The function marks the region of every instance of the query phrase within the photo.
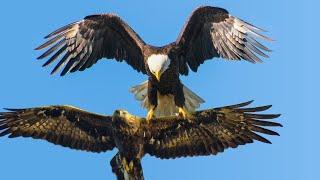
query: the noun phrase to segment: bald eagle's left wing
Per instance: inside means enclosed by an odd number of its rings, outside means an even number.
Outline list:
[[[9,134],[9,138],[22,136],[23,137],[31,137],[37,139],[43,139],[55,144],[74,149],[95,152],[102,152],[113,149],[115,145],[112,137],[111,126],[112,117],[90,113],[70,106],[50,106],[46,107],[42,107],[25,109],[8,109],[10,112],[0,112],[0,137]]]
[[[206,60],[216,57],[220,57],[232,60],[239,60],[243,59],[253,63],[261,61],[259,56],[268,57],[265,52],[271,51],[255,39],[256,37],[270,41],[269,38],[260,34],[263,30],[235,17],[230,15],[225,9],[207,6],[205,7],[200,7],[194,11],[188,21],[187,21],[176,42],[178,48],[177,55],[180,61],[180,74],[187,75],[188,73],[188,65],[191,69],[191,70],[196,72],[199,66]]]
[[[251,102],[241,104],[208,110],[203,111],[199,111],[194,114],[194,119],[190,119],[190,121],[183,120],[176,117],[166,118],[160,118],[150,122],[149,128],[146,130],[148,132],[150,138],[148,140],[145,151],[151,155],[161,158],[174,158],[186,156],[214,155],[230,147],[235,149],[238,145],[242,145],[253,142],[254,139],[265,143],[270,143],[270,141],[255,132],[271,135],[279,135],[276,132],[263,128],[263,126],[281,126],[281,124],[263,120],[264,119],[272,119],[281,116],[277,114],[254,114],[257,112],[264,111],[272,106],[266,106],[251,108],[245,108],[245,106],[251,103]]]

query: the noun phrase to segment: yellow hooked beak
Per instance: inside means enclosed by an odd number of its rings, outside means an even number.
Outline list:
[[[160,81],[161,75],[160,71],[156,71],[158,72],[155,72],[155,76],[158,81]]]

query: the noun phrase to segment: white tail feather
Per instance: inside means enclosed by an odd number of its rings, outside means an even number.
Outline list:
[[[155,110],[154,115],[157,117],[176,115],[178,113],[178,109],[174,101],[174,96],[172,95],[162,95],[158,92],[158,105],[156,109]],[[185,108],[186,108],[188,112],[193,112],[198,108],[199,108],[202,103],[204,103],[204,100],[193,92],[190,89],[183,85],[183,89],[185,100]],[[132,87],[130,90],[138,101],[141,101],[141,106],[146,109],[148,110],[152,107],[149,103],[147,94],[148,90],[148,81],[145,81],[139,85]]]

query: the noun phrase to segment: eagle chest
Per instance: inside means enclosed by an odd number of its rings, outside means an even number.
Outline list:
[[[143,151],[144,138],[143,135],[144,134],[141,128],[141,120],[139,119],[135,116],[130,115],[128,112],[120,110],[116,110],[112,119],[112,132],[115,144],[121,154],[121,156],[126,157],[130,159],[133,159],[140,156]]]
[[[142,132],[140,130],[136,131],[132,131],[128,129],[127,130],[126,132],[118,133],[117,134],[115,138],[115,142],[120,151],[121,152],[122,152],[124,156],[130,158],[128,159],[140,158],[142,157],[144,153],[143,148],[144,140]]]
[[[178,86],[180,83],[178,71],[176,64],[177,63],[172,62],[169,68],[165,71],[161,77],[160,81],[159,81],[154,78],[152,78],[152,83],[154,83],[156,85],[157,89],[160,93],[164,95],[167,94],[171,94],[175,92],[175,90],[180,86]]]
[[[159,93],[163,95],[170,94],[174,94],[174,91],[175,93],[178,87],[177,85],[177,81],[169,79],[167,80],[169,81],[163,81],[158,83],[157,89]]]

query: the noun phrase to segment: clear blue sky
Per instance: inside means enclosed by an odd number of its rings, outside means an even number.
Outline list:
[[[0,8],[1,26],[0,30],[1,40],[0,78],[1,82],[0,97],[0,107],[29,107],[56,104],[70,104],[95,112],[110,114],[116,109],[124,108],[133,113],[144,116],[146,112],[141,109],[128,90],[132,86],[146,80],[146,76],[137,73],[125,64],[108,61],[102,61],[87,71],[73,74],[63,77],[49,75],[51,68],[41,68],[42,62],[35,60],[39,53],[32,50],[43,41],[42,37],[54,29],[90,14],[112,12],[118,14],[136,30],[146,42],[156,45],[163,45],[175,40],[185,21],[193,9],[201,5],[210,5],[226,8],[232,14],[270,31],[266,34],[277,41],[268,44],[274,51],[265,63],[255,65],[245,62],[227,62],[219,60],[208,62],[200,67],[199,72],[182,78],[184,83],[207,101],[201,108],[215,107],[255,99],[255,105],[274,104],[273,108],[268,112],[284,114],[279,120],[285,126],[276,130],[280,132],[281,137],[269,137],[273,144],[271,145],[256,143],[225,151],[217,156],[163,160],[148,156],[143,159],[143,166],[146,179],[152,180],[173,179],[193,180],[198,179],[244,179],[248,180],[319,179],[319,130],[320,120],[318,115],[319,107],[319,69],[320,65],[319,54],[319,12],[320,2],[315,0],[300,1],[296,0],[272,0],[264,1],[244,0],[238,1],[230,0],[174,1],[169,0],[155,1],[125,1],[89,0],[67,1],[63,0],[47,1],[31,1],[11,0],[2,2]],[[67,149],[41,141],[22,138],[14,139],[0,138],[0,163],[1,179],[31,179],[35,180],[78,179],[93,179],[97,180],[114,179],[109,163],[116,151],[99,154],[95,154]]]

